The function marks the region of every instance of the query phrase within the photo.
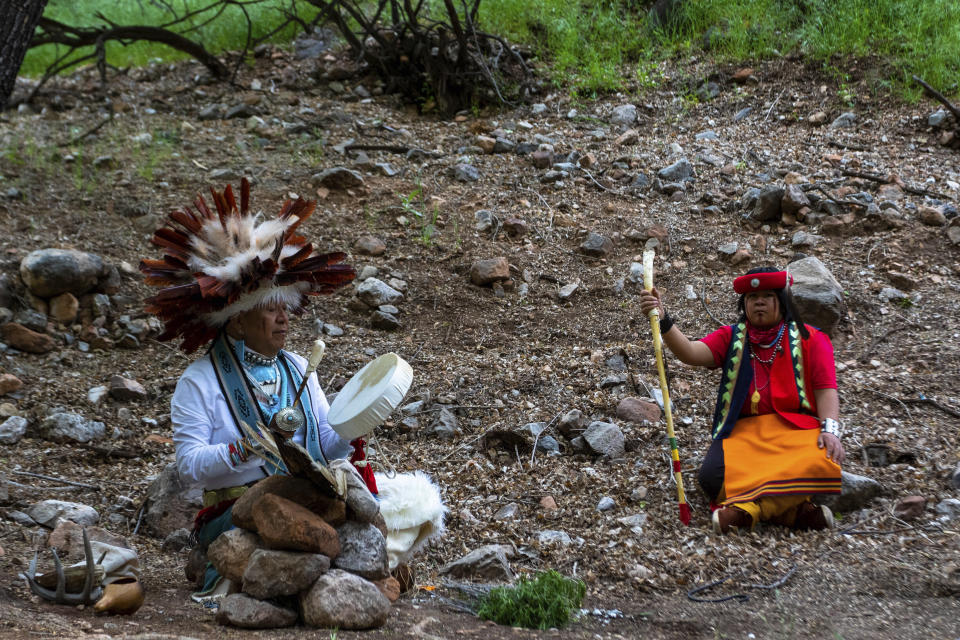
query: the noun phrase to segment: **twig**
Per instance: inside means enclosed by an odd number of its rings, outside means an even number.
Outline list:
[[[145,512],[145,503],[140,508],[138,515],[137,521],[134,529],[131,535],[137,535],[139,529]]]
[[[690,590],[686,593],[689,600],[696,602],[717,603],[732,600],[737,600],[741,602],[745,602],[749,600],[749,595],[745,593],[740,593],[718,598],[700,598],[694,595],[720,585],[730,580],[733,576],[728,576],[724,578]],[[771,590],[781,587],[795,574],[798,569],[798,565],[794,562],[792,567],[784,576],[772,583],[766,585],[753,583],[745,585],[744,588]]]
[[[919,398],[907,398],[902,400],[902,403],[915,404],[929,404],[956,418],[960,418],[960,412],[945,405],[944,405],[932,398],[923,397]]]
[[[848,177],[854,177],[874,181],[883,184],[891,184],[896,182],[889,178],[881,175],[844,169],[841,174]],[[953,200],[955,199],[951,196],[909,185],[903,184],[902,186],[903,190],[916,195],[921,195],[943,200]]]
[[[869,354],[881,343],[894,333],[907,329],[907,324],[900,324],[889,329],[881,335],[875,336],[868,347],[863,352],[858,359],[859,362],[865,364],[869,361]]]
[[[70,146],[97,132],[108,123],[112,121],[114,117],[114,113],[111,111],[110,115],[105,119],[93,127],[79,135],[63,143],[56,145],[61,148]]]
[[[836,140],[832,139],[828,141],[827,145],[837,148],[863,152],[872,150],[872,148],[867,146],[850,144],[851,143],[846,143]]]
[[[343,147],[344,151],[354,150],[363,151],[385,151],[400,154],[406,154],[414,147],[408,147],[396,145],[361,144],[352,144]]]
[[[614,191],[605,186],[598,182],[590,172],[582,167],[578,168],[595,184],[604,191],[615,193]]]
[[[854,200],[838,199],[832,196],[820,185],[816,185],[813,189],[814,191],[818,191],[827,197],[827,199],[838,204],[867,208],[868,204]]]
[[[69,485],[82,488],[86,488],[97,491],[101,491],[100,487],[88,484],[68,480],[61,478],[23,471],[13,470],[12,474],[31,477],[47,480],[59,482]]]
[[[771,105],[767,111],[763,120],[764,123],[769,117],[772,111],[776,105],[779,101],[786,89],[783,89],[778,95]]]
[[[906,413],[908,418],[912,421],[913,420],[912,415],[909,410],[905,403],[899,399],[893,396],[872,388],[864,385],[862,388],[869,391],[893,401],[899,403]]]
[[[19,483],[8,479],[6,482],[7,485],[20,489],[32,491],[55,492],[77,491],[83,487],[71,486],[39,487],[36,487]]]
[[[710,317],[719,326],[724,326],[724,324],[715,317],[709,308],[706,302],[705,297],[705,287],[701,291],[700,299],[704,309]]]

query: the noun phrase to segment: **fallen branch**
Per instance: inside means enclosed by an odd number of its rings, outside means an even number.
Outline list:
[[[827,141],[828,146],[847,150],[860,151],[860,152],[871,151],[873,150],[873,148],[861,145],[856,145],[842,142],[837,140],[832,139]]]
[[[15,475],[18,475],[31,477],[58,482],[77,487],[86,488],[97,491],[101,491],[101,488],[97,486],[73,481],[67,480],[62,478],[29,472],[16,470],[11,472]]]
[[[912,77],[914,81],[921,85],[929,94],[943,104],[954,116],[958,123],[960,123],[960,110],[955,106],[941,93],[932,87],[919,77],[914,74]]]
[[[72,138],[69,141],[56,145],[61,148],[71,146],[81,141],[90,135],[94,134],[107,124],[113,120],[115,112],[111,111],[110,115],[105,119],[90,129]]]
[[[882,334],[874,337],[870,344],[862,353],[858,359],[860,363],[865,364],[869,362],[870,355],[877,346],[884,341],[891,335],[908,328],[908,324],[899,324],[889,329]],[[869,252],[868,254],[868,262],[869,260]]]
[[[705,299],[705,287],[701,292],[700,299],[703,307],[711,319],[719,326],[724,326],[724,323],[717,319],[714,315],[709,308]]]
[[[902,400],[903,403],[910,404],[929,404],[942,411],[956,418],[960,418],[960,411],[954,409],[940,403],[932,398],[923,397],[921,398],[906,398]]]
[[[891,184],[895,183],[900,184],[888,177],[876,174],[861,172],[846,169],[842,171],[842,175],[850,177],[854,177],[874,181],[883,184]],[[953,197],[928,190],[904,184],[902,184],[903,190],[916,195],[921,195],[943,200],[954,200]]]
[[[410,147],[395,145],[360,144],[352,144],[343,147],[344,151],[352,150],[365,151],[384,151],[401,154],[406,154],[415,147]]]

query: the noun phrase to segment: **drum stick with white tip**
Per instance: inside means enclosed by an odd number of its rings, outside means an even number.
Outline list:
[[[301,396],[309,378],[317,369],[325,351],[325,344],[322,339],[317,339],[314,343],[311,350],[306,369],[297,392],[294,404],[294,409],[301,404]]]

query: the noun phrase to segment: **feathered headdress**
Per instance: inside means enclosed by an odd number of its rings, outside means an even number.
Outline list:
[[[152,242],[165,250],[162,260],[142,260],[139,267],[149,285],[166,287],[145,301],[145,311],[157,315],[165,324],[160,340],[182,338],[181,349],[189,353],[213,339],[232,316],[266,304],[278,302],[295,312],[301,309],[308,295],[329,294],[352,281],[356,275],[353,267],[342,263],[347,254],[341,252],[313,255],[313,247],[295,229],[314,212],[316,201],[286,200],[278,216],[270,221],[249,212],[250,182],[244,177],[241,182],[239,209],[230,184],[221,193],[211,188],[216,214],[210,210],[201,195],[193,202],[196,213],[188,207],[170,213],[168,224],[155,232]]]

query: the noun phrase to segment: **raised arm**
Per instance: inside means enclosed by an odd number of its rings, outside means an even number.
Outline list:
[[[674,324],[666,331],[662,331],[662,337],[664,342],[673,354],[683,363],[694,366],[711,367],[716,366],[713,354],[709,347],[701,341],[690,341]],[[651,291],[641,291],[640,296],[640,309],[646,317],[652,309],[658,309],[660,313],[662,330],[664,325],[663,320],[666,314],[661,301],[660,293],[655,286]]]

